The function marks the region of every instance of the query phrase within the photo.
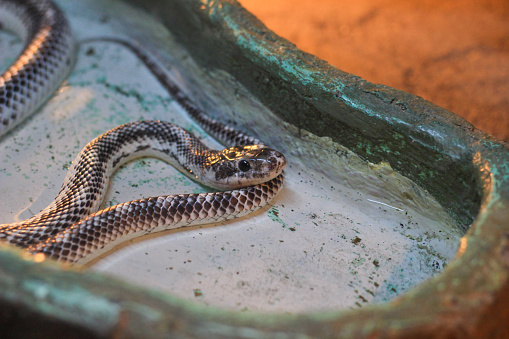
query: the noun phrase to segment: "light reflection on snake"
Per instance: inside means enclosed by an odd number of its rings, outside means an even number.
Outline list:
[[[135,236],[178,227],[216,222],[243,216],[263,206],[276,195],[283,183],[283,172],[286,162],[283,154],[264,146],[257,140],[206,116],[179,88],[168,79],[147,55],[127,42],[115,41],[131,49],[148,67],[167,90],[202,127],[224,143],[236,146],[220,151],[210,150],[195,137],[178,126],[160,121],[144,121],[129,123],[107,132],[86,145],[74,161],[55,200],[45,209],[25,221],[0,225],[0,240],[22,247],[32,253],[42,253],[56,260],[83,263],[112,248],[117,244]],[[0,78],[0,135],[4,134],[40,107],[64,81],[73,66],[76,48],[68,22],[61,11],[49,0],[0,0],[0,23],[24,39],[26,45],[18,59]],[[172,195],[137,200],[120,204],[97,212],[108,186],[108,180],[116,169],[132,159],[146,156],[157,157],[177,167],[184,173],[208,186],[229,191],[212,193]]]

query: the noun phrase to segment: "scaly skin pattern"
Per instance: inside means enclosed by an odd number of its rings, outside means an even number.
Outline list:
[[[286,165],[285,157],[277,151],[261,146],[238,146],[219,151],[209,149],[190,133],[178,126],[163,121],[141,121],[123,125],[105,133],[87,144],[72,163],[59,194],[49,206],[31,218],[17,223],[0,225],[0,239],[22,247],[29,247],[30,251],[46,253],[41,246],[51,246],[57,234],[70,228],[71,232],[64,232],[62,236],[58,236],[59,242],[70,239],[74,236],[83,237],[82,229],[97,231],[97,227],[105,227],[108,221],[124,225],[121,231],[113,232],[109,226],[103,229],[113,233],[105,239],[115,239],[130,232],[153,231],[231,219],[248,213],[262,206],[274,197],[282,183],[281,173]],[[105,214],[89,215],[96,212],[106,193],[109,180],[116,169],[132,159],[148,156],[156,157],[174,165],[190,177],[216,188],[238,188],[242,186],[255,185],[241,190],[200,195],[185,195],[187,200],[181,196],[159,197],[130,202],[110,207]],[[65,250],[50,253],[53,258],[70,261],[90,252],[84,251],[72,252]],[[97,248],[104,237],[100,236],[96,241],[91,236],[86,239],[91,242],[84,248]],[[164,211],[157,215],[153,214],[155,207]],[[239,162],[247,162],[248,170],[244,167]],[[84,225],[78,222],[86,217]]]
[[[62,232],[51,237],[40,243],[28,247],[27,250],[34,253],[43,253],[47,256],[57,260],[84,264],[105,252],[113,248],[119,243],[134,237],[160,231],[227,220],[241,217],[258,209],[273,199],[283,184],[283,173],[275,178],[267,182],[232,191],[209,193],[162,196],[133,201],[117,205],[100,211],[86,218]]]

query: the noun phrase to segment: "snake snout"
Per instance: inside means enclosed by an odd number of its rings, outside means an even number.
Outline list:
[[[267,173],[271,172],[276,174],[277,175],[281,173],[286,166],[286,160],[285,156],[281,153],[277,151],[273,151],[273,152],[272,156],[267,159],[266,167],[265,169]]]

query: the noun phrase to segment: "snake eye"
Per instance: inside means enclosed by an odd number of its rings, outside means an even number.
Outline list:
[[[242,171],[244,172],[249,171],[251,167],[249,162],[245,160],[240,160],[238,164],[238,168]]]

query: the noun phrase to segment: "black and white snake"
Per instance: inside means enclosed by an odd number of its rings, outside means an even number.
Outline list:
[[[33,253],[42,253],[56,260],[83,263],[112,248],[118,243],[139,235],[185,226],[217,222],[245,215],[263,206],[277,194],[283,183],[283,170],[286,165],[285,157],[280,153],[264,146],[257,140],[206,116],[181,90],[166,77],[147,55],[127,42],[117,41],[132,49],[149,68],[161,83],[195,120],[220,141],[235,146],[221,151],[210,150],[191,134],[178,126],[162,121],[142,121],[125,124],[103,134],[86,145],[74,161],[55,200],[41,212],[24,221],[0,225],[0,239],[24,248]],[[47,0],[0,0],[0,23],[24,39],[26,45],[20,56],[0,78],[0,135],[4,134],[40,107],[55,91],[73,67],[76,47],[68,22],[56,5]],[[211,193],[171,195],[137,200],[119,204],[97,212],[108,186],[109,179],[116,169],[132,159],[148,156],[156,157],[174,165],[190,177],[210,187],[230,191]]]

